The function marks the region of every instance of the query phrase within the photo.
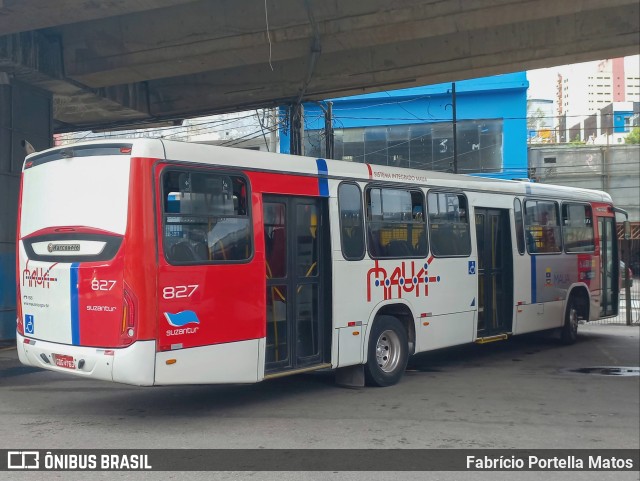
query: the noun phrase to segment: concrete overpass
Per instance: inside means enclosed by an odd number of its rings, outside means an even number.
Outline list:
[[[640,8],[638,0],[396,0],[253,0],[0,0],[0,70],[15,80],[53,94],[53,129],[58,132],[143,121],[170,119],[284,103],[432,83],[638,53]]]

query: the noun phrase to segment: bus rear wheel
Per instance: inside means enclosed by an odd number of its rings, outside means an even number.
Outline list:
[[[365,378],[367,385],[383,387],[394,385],[400,380],[404,373],[408,359],[408,339],[406,331],[401,322],[393,316],[382,315],[375,318],[369,339],[367,363],[365,365]]]

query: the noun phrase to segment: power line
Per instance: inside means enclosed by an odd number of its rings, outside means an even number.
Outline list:
[[[228,127],[223,129],[215,130],[211,130],[217,127],[234,123],[254,116],[254,114],[249,114],[233,118],[224,118],[184,125],[165,127],[161,127],[150,129],[137,129],[102,132],[97,132],[87,131],[79,140],[74,137],[78,133],[71,133],[59,134],[59,138],[64,140],[68,139],[76,142],[89,136],[92,138],[114,138],[135,135],[143,135],[151,137],[163,137],[167,135],[174,136],[184,136],[206,133],[214,133],[228,130]],[[171,131],[177,131],[172,134]]]
[[[261,136],[265,133],[269,133],[277,131],[280,126],[281,122],[277,122],[273,126],[265,130],[261,129],[239,137],[225,141],[217,145],[224,146],[232,146],[240,144],[245,141],[252,140]]]

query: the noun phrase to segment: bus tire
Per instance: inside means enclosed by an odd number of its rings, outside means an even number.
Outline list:
[[[561,343],[568,345],[576,343],[577,338],[579,319],[579,310],[575,298],[572,296],[569,301],[565,315],[565,319],[563,327],[561,329]]]
[[[404,374],[408,360],[408,337],[405,329],[401,322],[395,317],[386,315],[380,315],[375,318],[369,339],[368,350],[368,357],[365,367],[365,378],[367,385],[372,386],[384,387],[396,384]]]

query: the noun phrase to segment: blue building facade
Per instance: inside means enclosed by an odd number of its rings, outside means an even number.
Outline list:
[[[614,133],[629,133],[631,129],[631,120],[634,115],[634,110],[614,110],[613,123],[613,129]]]
[[[335,137],[334,159],[439,171],[454,171],[452,83],[427,86],[333,99],[333,117]],[[528,84],[525,72],[521,72],[456,82],[457,173],[477,174],[506,179],[527,177],[527,108],[526,95]],[[324,111],[319,103],[305,103],[304,108],[304,154],[313,157],[326,157],[324,137]],[[289,154],[289,133],[284,128],[281,134],[281,152]]]

